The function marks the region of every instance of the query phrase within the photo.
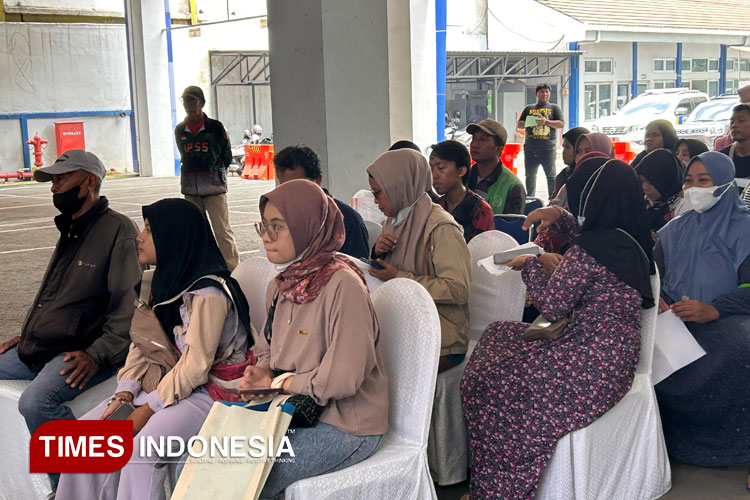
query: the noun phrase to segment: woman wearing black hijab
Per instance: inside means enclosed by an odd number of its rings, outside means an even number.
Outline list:
[[[533,499],[540,478],[559,440],[567,434],[590,424],[614,406],[631,388],[639,358],[642,308],[655,305],[649,278],[654,270],[645,208],[641,202],[643,196],[635,171],[623,162],[610,159],[589,181],[583,192],[582,215],[585,219],[579,234],[571,243],[554,274],[549,277],[537,257],[526,255],[515,258],[507,264],[519,270],[537,309],[549,321],[572,318],[558,336],[528,342],[522,337],[529,325],[521,322],[501,321],[490,324],[482,335],[467,364],[461,383],[462,403],[470,446],[472,471],[470,494],[472,498]]]
[[[676,144],[674,151],[676,156],[686,165],[690,162],[690,159],[709,150],[708,146],[703,141],[696,139],[679,139]]]
[[[577,141],[580,136],[591,133],[589,130],[583,127],[576,127],[569,130],[562,135],[562,146],[563,144],[562,157],[563,161],[566,166],[555,178],[555,185],[554,192],[549,199],[554,199],[575,168],[576,164],[576,157],[575,146]]]
[[[683,166],[681,161],[670,151],[666,149],[656,149],[645,156],[635,169],[639,177],[644,194],[651,232],[656,232],[675,216],[676,205],[680,202],[683,180]]]
[[[644,143],[645,149],[635,157],[630,166],[635,168],[647,154],[656,149],[664,148],[670,151],[674,151],[678,140],[678,137],[672,123],[663,119],[651,121],[646,127],[644,137]]]
[[[252,341],[248,304],[238,284],[230,275],[206,218],[196,206],[184,199],[166,199],[142,208],[145,228],[137,238],[139,261],[142,265],[157,265],[150,284],[145,273],[139,289],[140,297],[131,326],[131,345],[125,365],[118,373],[116,394],[83,416],[82,420],[106,419],[124,405],[132,404],[137,408],[124,419],[133,421],[133,458],[120,471],[108,474],[62,474],[56,499],[81,499],[95,492],[109,498],[164,498],[163,486],[167,474],[166,457],[158,456],[148,463],[139,456],[137,436],[158,440],[166,436],[180,436],[185,442],[198,433],[215,400],[240,400],[227,389],[231,380],[240,379],[245,367],[255,361],[252,352],[247,350]]]

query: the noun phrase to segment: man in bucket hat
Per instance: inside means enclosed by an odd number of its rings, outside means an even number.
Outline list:
[[[95,154],[81,150],[70,150],[59,157],[53,165],[34,171],[34,179],[40,182],[52,182],[53,205],[62,213],[53,219],[60,235],[38,292],[27,314],[20,335],[0,345],[0,380],[33,380],[19,399],[19,408],[32,434],[39,425],[50,420],[76,419],[71,410],[64,403],[75,398],[83,391],[111,377],[125,360],[130,342],[129,329],[136,297],[134,286],[141,278],[141,268],[138,262],[136,239],[139,230],[129,218],[109,208],[107,199],[99,194],[106,169]],[[55,486],[59,475],[54,474],[51,480]]]

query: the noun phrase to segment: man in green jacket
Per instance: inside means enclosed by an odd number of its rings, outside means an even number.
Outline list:
[[[502,164],[500,157],[505,146],[507,138],[507,132],[501,124],[491,119],[486,119],[476,124],[470,124],[466,129],[472,136],[470,147],[471,159],[476,163],[472,167],[469,176],[468,188],[483,197],[492,208],[494,214],[524,214],[526,194],[523,185],[518,177]]]
[[[227,168],[232,159],[231,147],[229,139],[224,127],[220,121],[208,118],[203,111],[205,99],[202,89],[196,86],[189,86],[183,91],[182,100],[187,116],[175,129],[175,139],[181,158],[181,191],[185,198],[195,204],[205,213],[207,212],[220,250],[230,270],[234,269],[239,263],[239,255],[233,231],[230,225],[226,194],[227,190]]]

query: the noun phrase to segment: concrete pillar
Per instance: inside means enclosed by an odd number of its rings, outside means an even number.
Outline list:
[[[274,140],[276,152],[287,145],[303,143],[314,149],[321,158],[324,185],[337,197],[346,201],[357,190],[368,186],[365,168],[396,139],[411,139],[424,148],[436,139],[435,124],[436,102],[435,67],[434,0],[390,0],[386,2],[367,0],[268,0],[268,12],[272,107],[274,122]]]
[[[675,87],[678,88],[682,87],[682,43],[678,42],[676,45],[677,50],[676,51],[675,69],[676,71]]]
[[[163,2],[147,0],[132,0],[125,2],[126,10],[131,73],[131,86],[133,94],[133,112],[135,116],[136,141],[141,175],[150,176],[170,176],[175,174],[174,139],[171,111],[167,37],[163,30],[165,26],[165,11]]]

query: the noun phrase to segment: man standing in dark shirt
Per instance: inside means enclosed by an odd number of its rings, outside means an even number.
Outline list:
[[[491,119],[485,119],[478,123],[467,126],[467,132],[472,135],[472,141],[470,145],[471,158],[475,163],[469,175],[468,188],[480,195],[491,207],[494,214],[523,214],[525,207],[525,199],[526,195],[522,184],[518,177],[502,164],[501,155],[507,140],[507,132],[501,124]]]
[[[94,154],[81,150],[71,150],[60,156],[54,165],[36,170],[33,177],[40,182],[52,181],[53,204],[62,213],[53,220],[61,234],[38,292],[28,312],[20,335],[0,345],[0,380],[32,380],[19,399],[19,410],[32,434],[42,424],[51,420],[75,419],[73,413],[64,403],[75,398],[84,390],[112,376],[124,361],[130,344],[129,329],[136,297],[134,287],[141,277],[141,268],[138,262],[136,239],[138,232],[134,223],[127,217],[108,208],[108,200],[98,194],[106,171],[100,160]],[[56,486],[56,473],[51,479]]]
[[[556,154],[557,150],[557,129],[563,128],[564,124],[562,111],[559,106],[549,103],[551,88],[546,82],[536,86],[537,103],[526,107],[519,118],[518,127],[526,130],[524,146],[524,162],[526,173],[526,194],[531,197],[535,196],[536,184],[536,177],[539,165],[541,164],[546,175],[548,188],[548,197],[554,192]],[[535,123],[530,126],[526,126],[526,120],[530,115]]]
[[[273,160],[276,171],[276,176],[280,184],[294,179],[305,179],[320,185],[322,181],[322,174],[319,157],[311,148],[303,145],[285,147],[274,156]],[[356,258],[368,257],[370,253],[368,232],[360,215],[349,205],[334,198],[335,202],[343,216],[345,228],[345,243],[339,251]],[[325,188],[326,195],[331,196]]]
[[[202,89],[196,86],[188,86],[182,94],[183,106],[186,112],[186,119],[175,127],[175,139],[181,159],[181,191],[187,200],[192,202],[208,215],[217,243],[229,269],[233,270],[239,263],[239,255],[233,231],[230,224],[227,200],[227,167],[232,162],[231,144],[222,122],[207,117],[203,111],[205,99]]]
[[[746,188],[750,179],[750,104],[746,104],[735,105],[730,121],[730,128],[729,132],[733,143],[720,151],[722,153],[727,155],[733,160],[735,167],[735,179],[741,191]]]
[[[463,229],[465,241],[468,243],[473,237],[485,231],[494,230],[494,222],[492,208],[479,196],[467,188],[470,169],[470,156],[468,151],[462,143],[454,140],[447,140],[431,146],[432,151],[429,160],[433,178],[433,186],[436,192],[441,195],[437,202],[441,207],[450,213]]]

